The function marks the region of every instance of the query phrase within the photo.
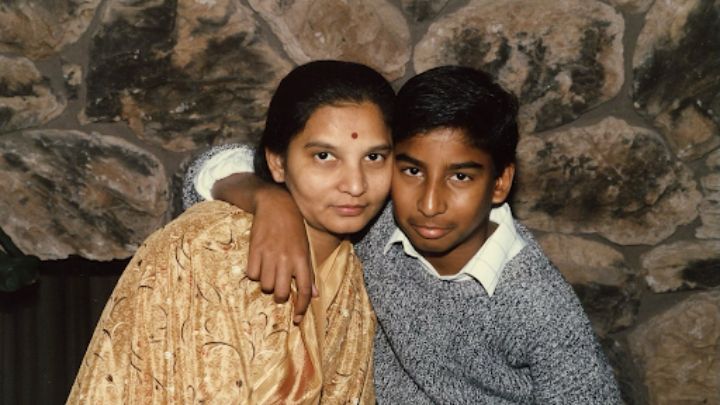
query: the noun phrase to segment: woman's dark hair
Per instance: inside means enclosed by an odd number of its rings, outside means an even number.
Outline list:
[[[392,128],[392,123],[395,93],[386,79],[373,69],[357,63],[331,60],[312,61],[297,67],[282,79],[271,100],[268,109],[265,128],[255,154],[254,165],[256,174],[265,180],[273,181],[265,156],[265,149],[284,156],[292,139],[302,131],[311,115],[320,107],[348,102],[352,103],[371,102],[378,106],[388,127]]]
[[[454,128],[463,130],[470,144],[490,154],[492,158],[496,175],[500,174],[506,166],[515,162],[515,156],[518,139],[518,130],[517,121],[518,103],[515,97],[496,83],[489,74],[469,67],[453,66],[441,66],[422,73],[408,80],[399,91],[396,98],[396,117],[393,133],[395,143],[399,143],[409,138],[422,135],[439,128]]]

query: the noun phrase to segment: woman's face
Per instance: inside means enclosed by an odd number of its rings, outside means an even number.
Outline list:
[[[381,209],[389,192],[393,164],[390,131],[385,124],[380,110],[374,103],[364,102],[359,104],[347,103],[320,107],[311,115],[303,130],[291,140],[285,158],[267,151],[267,161],[275,181],[285,183],[309,226],[316,230],[340,236],[360,231]]]

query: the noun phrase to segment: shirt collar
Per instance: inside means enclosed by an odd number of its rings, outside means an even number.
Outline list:
[[[479,281],[490,297],[493,295],[505,266],[527,243],[516,230],[509,204],[505,203],[499,207],[492,209],[490,213],[490,221],[496,224],[497,228],[476,253],[457,274],[449,276],[441,276],[429,262],[416,251],[407,237],[397,226],[394,230],[384,248],[383,253],[387,253],[394,244],[400,243],[405,253],[421,262],[426,271],[440,279],[452,281],[461,281],[473,278]]]

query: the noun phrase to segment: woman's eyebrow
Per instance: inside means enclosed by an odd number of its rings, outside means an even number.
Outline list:
[[[337,147],[329,143],[316,141],[310,141],[304,145],[304,149],[314,148],[335,149]]]
[[[327,149],[332,150],[336,150],[337,146],[326,142],[314,141],[310,141],[303,146],[304,149],[317,148]],[[369,152],[389,152],[392,150],[392,146],[390,144],[384,143],[382,144],[374,145],[366,149]]]
[[[381,144],[369,147],[367,150],[371,152],[388,152],[392,151],[392,147],[390,144],[384,143],[385,144]]]

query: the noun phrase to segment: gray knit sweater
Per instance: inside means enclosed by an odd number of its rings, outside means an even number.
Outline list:
[[[367,289],[379,322],[375,345],[375,382],[378,402],[382,404],[496,404],[519,403],[560,404],[620,404],[618,390],[611,370],[596,340],[589,322],[572,289],[542,252],[528,230],[518,223],[516,227],[528,244],[507,266],[492,298],[477,281],[450,282],[437,279],[424,270],[420,262],[406,255],[398,243],[386,254],[382,252],[395,226],[390,204],[355,248],[364,265]],[[184,205],[188,207],[202,199],[196,192],[192,181],[203,164],[216,153],[239,144],[213,148],[195,161],[189,169],[184,184]]]
[[[405,254],[400,244],[395,244],[386,254],[382,252],[394,228],[391,207],[387,208],[355,249],[364,263],[366,286],[379,322],[375,346],[375,380],[378,402],[390,404],[495,404],[518,403],[561,404],[620,404],[619,392],[610,367],[596,339],[589,322],[573,290],[543,253],[527,229],[516,222],[516,227],[528,244],[505,268],[493,296],[489,297],[480,283],[473,280],[460,282],[444,281],[434,277],[421,267],[421,263]]]

